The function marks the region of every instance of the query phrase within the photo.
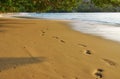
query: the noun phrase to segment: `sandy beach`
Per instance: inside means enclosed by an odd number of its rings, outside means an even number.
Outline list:
[[[85,34],[76,31],[70,28],[68,23],[67,22],[59,21],[48,20],[40,19],[42,20],[36,19],[7,19],[1,18],[0,21],[0,79],[120,79],[119,70],[120,72],[120,43],[111,41],[110,40],[106,40],[102,38]],[[79,26],[83,26],[85,25],[81,25]]]

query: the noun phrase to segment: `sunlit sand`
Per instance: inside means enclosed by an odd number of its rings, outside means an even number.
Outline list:
[[[69,27],[67,22],[57,21],[46,20],[30,19],[0,19],[0,79],[120,79],[119,73],[120,69],[120,45],[119,43],[108,40],[103,39],[99,37],[92,36],[75,31]],[[84,27],[84,24],[79,25]]]

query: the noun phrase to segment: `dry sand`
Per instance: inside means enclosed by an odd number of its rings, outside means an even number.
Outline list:
[[[120,45],[116,42],[111,41],[107,40],[97,37],[83,34],[73,30],[69,27],[67,23],[59,21],[38,20],[32,19],[0,19],[0,79],[120,79],[120,74],[119,76],[120,68]]]

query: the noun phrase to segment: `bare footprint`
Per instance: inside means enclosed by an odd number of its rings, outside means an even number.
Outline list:
[[[41,34],[41,36],[44,36],[46,34]]]
[[[92,54],[90,50],[84,50],[84,54],[90,55],[91,54]]]
[[[96,79],[101,78],[103,77],[102,73],[98,72],[95,73]]]
[[[103,71],[105,70],[101,69],[98,69],[93,73],[96,78],[97,79],[103,78]]]
[[[65,41],[60,39],[59,37],[55,36],[51,37],[57,39],[58,39],[60,42],[65,43]]]
[[[43,30],[40,31],[43,33],[45,33],[45,31]]]
[[[41,36],[44,36],[46,32],[42,30],[40,31],[42,32]]]
[[[105,61],[108,65],[115,66],[117,64],[113,61],[108,59],[103,59],[103,61]]]
[[[65,43],[65,41],[64,40],[60,40],[60,42]]]
[[[60,38],[56,36],[52,36],[54,37],[53,38],[58,39]]]

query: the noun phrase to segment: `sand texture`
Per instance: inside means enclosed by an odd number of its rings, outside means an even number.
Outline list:
[[[0,79],[120,79],[120,45],[119,43],[108,40],[103,39],[99,37],[92,36],[80,33],[71,29],[66,22],[58,21],[41,20],[33,19],[0,19]],[[81,25],[79,26],[83,26],[85,25]]]

